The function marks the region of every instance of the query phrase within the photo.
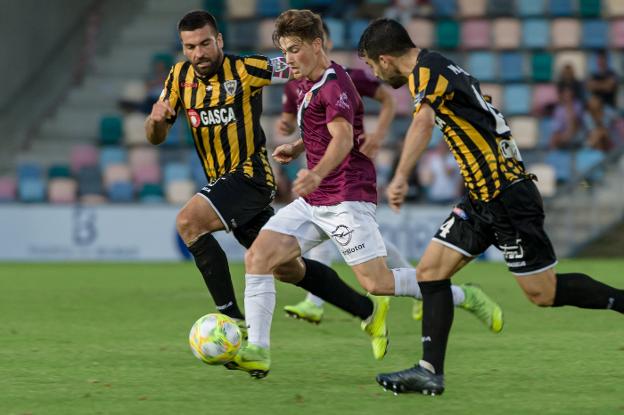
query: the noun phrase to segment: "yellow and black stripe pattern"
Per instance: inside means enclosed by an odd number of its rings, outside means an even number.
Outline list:
[[[421,50],[416,66],[408,79],[409,88],[414,100],[414,115],[418,112],[423,102],[435,109],[436,123],[441,129],[452,153],[458,164],[466,186],[472,199],[488,202],[496,197],[500,191],[518,179],[527,177],[522,159],[503,116],[482,97],[478,81],[452,62],[438,53]]]
[[[240,170],[248,177],[261,184],[275,188],[275,180],[266,153],[266,138],[260,124],[260,117],[262,109],[262,88],[270,83],[272,71],[269,59],[263,56],[237,56],[225,54],[221,66],[215,74],[209,78],[202,78],[197,75],[189,62],[180,62],[173,66],[166,81],[161,99],[168,101],[177,114],[182,110],[185,112],[197,152],[202,162],[208,181],[212,181],[229,172]],[[168,121],[173,122],[175,117]]]

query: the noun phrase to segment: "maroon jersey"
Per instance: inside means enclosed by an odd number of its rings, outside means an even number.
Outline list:
[[[363,132],[363,106],[362,101],[350,77],[340,65],[332,62],[331,66],[327,69],[319,80],[313,81],[305,79],[300,81],[301,92],[297,101],[297,119],[305,147],[308,169],[315,167],[324,155],[332,138],[327,127],[328,123],[341,116],[353,125],[353,148],[343,161],[322,181],[318,189],[304,198],[310,205],[323,206],[334,205],[344,201],[360,201],[376,203],[377,199],[376,188],[376,174],[372,161],[358,150]]]
[[[345,68],[346,72],[350,76],[357,91],[361,97],[368,97],[373,98],[377,90],[380,85],[380,81],[376,78],[369,76],[367,72],[361,69],[355,68]],[[293,79],[287,82],[285,86],[282,98],[282,112],[286,113],[295,114],[297,113],[297,104],[299,101],[299,97],[302,93],[301,86],[303,79]]]

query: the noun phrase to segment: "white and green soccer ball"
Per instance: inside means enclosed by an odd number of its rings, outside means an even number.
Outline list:
[[[189,342],[191,350],[196,357],[205,363],[211,365],[221,365],[229,362],[235,357],[241,347],[242,337],[240,330],[235,321],[231,318],[223,314],[213,313],[202,316],[198,319],[192,327],[189,336]]]

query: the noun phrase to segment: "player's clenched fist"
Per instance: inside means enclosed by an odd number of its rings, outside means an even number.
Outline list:
[[[163,122],[167,119],[171,117],[175,116],[175,111],[171,107],[169,103],[165,101],[158,100],[153,106],[151,111],[150,118],[155,122]]]
[[[401,176],[395,175],[386,190],[386,194],[388,199],[389,206],[396,212],[400,212],[400,208],[404,201],[409,187],[407,179]]]
[[[296,180],[294,181],[292,190],[299,196],[305,196],[311,193],[318,188],[322,180],[320,176],[315,172],[311,170],[305,169],[301,169],[297,174]]]
[[[282,144],[276,148],[272,154],[272,156],[278,163],[282,164],[286,164],[292,161],[295,157],[295,147],[291,144]]]

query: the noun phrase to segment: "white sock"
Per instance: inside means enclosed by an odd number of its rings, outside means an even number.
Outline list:
[[[410,296],[418,299],[422,299],[421,291],[416,278],[416,270],[413,268],[394,268],[390,270],[393,272],[395,284],[395,296]]]
[[[458,306],[462,304],[465,300],[465,294],[463,290],[460,286],[455,285],[451,285],[451,289],[453,298],[453,302],[454,306]]]
[[[325,301],[319,297],[313,294],[308,292],[307,297],[306,295],[306,300],[310,301],[314,304],[319,307],[323,307]]]
[[[265,348],[270,347],[270,332],[275,303],[276,292],[274,279],[272,275],[260,275],[246,274],[245,277],[246,284],[244,301],[246,318],[246,323],[248,327],[248,339],[249,343]]]
[[[414,266],[404,257],[396,246],[391,242],[384,238],[384,243],[386,247],[387,255],[386,261],[389,268],[410,268]]]

